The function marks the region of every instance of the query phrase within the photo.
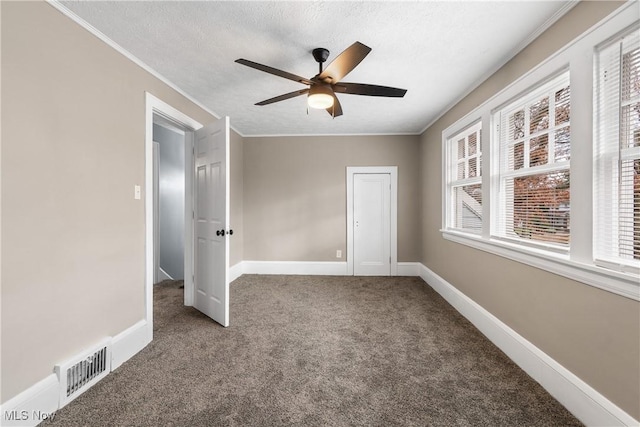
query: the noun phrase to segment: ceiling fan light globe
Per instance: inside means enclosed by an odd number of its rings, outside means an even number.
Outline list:
[[[308,103],[309,107],[316,109],[326,109],[332,106],[334,101],[332,96],[328,94],[324,93],[317,93],[308,95]]]

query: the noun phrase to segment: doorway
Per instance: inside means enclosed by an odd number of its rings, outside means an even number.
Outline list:
[[[167,280],[184,280],[185,216],[185,170],[186,132],[172,122],[155,113],[153,117],[154,182],[154,284]]]
[[[347,167],[347,275],[362,275],[393,276],[397,275],[397,166],[388,167]]]
[[[224,326],[228,326],[229,287],[228,278],[229,245],[227,238],[221,240],[225,244],[216,246],[218,251],[202,250],[202,241],[205,236],[198,234],[202,227],[203,220],[208,221],[208,213],[220,211],[209,207],[222,206],[222,215],[216,215],[220,228],[216,230],[219,237],[230,235],[229,220],[229,118],[225,117],[215,122],[205,126],[152,95],[146,92],[145,182],[145,309],[146,333],[151,341],[153,332],[153,285],[160,269],[156,268],[155,260],[162,264],[162,256],[154,256],[157,247],[159,254],[162,248],[155,243],[161,239],[162,227],[155,228],[156,222],[162,224],[161,218],[154,218],[154,213],[161,217],[160,198],[154,196],[154,124],[162,124],[183,132],[184,172],[183,245],[184,306],[194,306],[196,287],[198,293],[220,301],[215,306],[194,307]],[[213,149],[219,159],[208,165],[196,180],[196,167],[209,150],[204,150],[205,146]],[[205,192],[202,184],[214,182],[218,185],[209,185]],[[212,173],[215,165],[221,173],[216,175]],[[159,150],[157,157],[159,163],[161,158]],[[155,209],[156,200],[160,201]]]

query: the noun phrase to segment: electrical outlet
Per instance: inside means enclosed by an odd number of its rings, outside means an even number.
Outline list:
[[[141,199],[141,188],[139,185],[135,185],[134,188],[134,199],[138,200]]]
[[[342,258],[342,252],[341,250],[337,250],[336,253],[336,258]]]

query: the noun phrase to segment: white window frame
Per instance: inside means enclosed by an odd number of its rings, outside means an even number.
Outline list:
[[[445,155],[444,181],[447,187],[445,191],[445,200],[443,214],[445,221],[444,227],[449,230],[454,230],[465,233],[481,234],[470,229],[455,226],[456,222],[455,216],[459,214],[455,206],[455,201],[453,195],[454,188],[469,185],[482,184],[482,173],[481,169],[482,161],[482,122],[478,120],[476,122],[465,127],[451,136],[447,136],[443,138],[443,151]],[[458,179],[457,177],[459,160],[457,154],[457,148],[458,140],[464,138],[467,142],[468,136],[473,133],[478,133],[477,146],[477,151],[472,157],[477,159],[477,173],[476,177]],[[468,165],[469,155],[466,153],[465,157],[461,160],[465,162],[465,170],[468,170]],[[485,214],[481,212],[481,220]],[[466,150],[469,146],[465,144]]]
[[[511,101],[507,105],[499,107],[492,115],[492,135],[490,143],[490,149],[492,153],[498,153],[491,173],[498,178],[494,180],[491,193],[494,209],[491,216],[492,230],[491,234],[493,238],[510,241],[514,244],[524,245],[565,254],[569,254],[569,246],[529,239],[524,239],[508,236],[507,230],[508,218],[503,217],[507,202],[505,187],[506,180],[510,178],[526,177],[549,172],[570,171],[570,161],[550,162],[544,165],[529,167],[529,158],[528,141],[532,138],[528,131],[529,125],[529,110],[526,106],[546,95],[558,87],[570,84],[569,70],[565,69],[549,78],[544,82],[535,87],[531,88],[524,94]],[[524,127],[525,135],[522,139],[524,144],[523,158],[525,166],[519,169],[512,171],[505,170],[500,163],[500,156],[508,155],[502,141],[504,129],[499,128],[502,120],[501,114],[508,114],[520,109],[524,110]],[[549,126],[546,132],[549,136],[549,151],[553,152],[553,131],[557,126]],[[553,100],[550,100],[549,116],[552,117],[555,112]]]
[[[609,268],[638,273],[640,264],[640,260],[634,259],[628,259],[622,256],[612,254],[613,249],[618,249],[616,242],[620,238],[618,223],[620,213],[616,202],[621,198],[619,183],[620,173],[618,161],[640,160],[640,146],[619,149],[620,135],[613,139],[608,139],[612,136],[605,133],[612,128],[603,129],[605,115],[610,120],[614,128],[620,129],[620,106],[638,103],[638,97],[617,105],[614,115],[610,109],[612,104],[601,102],[605,99],[609,99],[610,94],[604,95],[600,93],[603,89],[601,80],[603,68],[611,71],[610,64],[602,66],[602,54],[609,48],[619,48],[623,38],[629,37],[633,33],[637,33],[631,42],[638,46],[637,34],[640,29],[640,24],[622,32],[612,40],[608,41],[597,47],[596,52],[596,72],[598,76],[595,83],[594,109],[597,109],[596,118],[599,122],[594,123],[594,128],[598,154],[594,160],[594,170],[603,172],[604,177],[599,179],[594,176],[594,196],[600,192],[600,198],[594,199],[594,218],[604,217],[600,224],[594,224],[594,256],[596,264]],[[623,76],[620,72],[616,81],[617,91]],[[633,191],[633,182],[629,182],[626,189]],[[618,102],[622,101],[617,93]],[[630,236],[631,245],[634,237]]]
[[[595,264],[593,260],[593,158],[594,108],[593,101],[595,47],[638,21],[636,2],[628,2],[613,13],[514,82],[443,131],[443,149],[442,164],[443,174],[442,197],[442,234],[445,239],[485,251],[557,274],[640,302],[640,276],[633,273],[611,270]],[[566,69],[569,69],[571,86],[571,141],[580,141],[580,150],[574,143],[571,152],[571,216],[570,221],[571,237],[570,250],[566,253],[559,253],[538,247],[519,244],[491,237],[496,234],[495,203],[491,190],[499,184],[495,168],[499,166],[499,151],[490,149],[491,141],[495,138],[496,124],[492,116],[503,106]],[[448,186],[446,177],[447,163],[445,146],[447,139],[478,120],[482,122],[482,153],[483,229],[480,235],[461,232],[448,228],[446,213]]]

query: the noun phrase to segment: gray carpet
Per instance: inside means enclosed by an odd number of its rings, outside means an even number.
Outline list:
[[[182,306],[183,290],[178,282],[163,282],[154,289],[154,342],[57,414],[51,425],[70,426],[340,426],[351,425],[382,426],[397,425],[436,426],[573,426],[581,424],[419,278],[390,278],[245,275],[231,284],[230,328],[222,328],[194,309]]]

